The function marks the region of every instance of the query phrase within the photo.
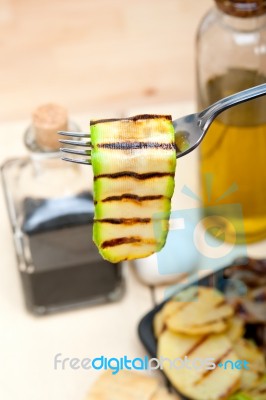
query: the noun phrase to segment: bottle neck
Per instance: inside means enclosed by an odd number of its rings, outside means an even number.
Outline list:
[[[38,141],[36,136],[36,129],[32,123],[24,132],[24,144],[30,154],[31,158],[39,159],[43,159],[60,158],[60,144],[58,140],[58,136],[56,132],[54,132],[54,139],[51,141]],[[81,128],[74,122],[69,119],[66,130],[70,131],[79,132]]]
[[[220,13],[220,17],[224,25],[229,28],[234,30],[235,31],[246,33],[251,32],[255,32],[265,27],[266,25],[266,14],[263,14],[259,16],[251,16],[247,18],[243,18],[235,16],[225,13],[220,10],[217,11]]]
[[[261,16],[266,13],[266,0],[215,0],[216,4],[220,11],[232,17],[236,17],[246,19],[257,17]]]
[[[59,158],[60,154],[60,153],[59,149],[51,149],[43,148],[36,140],[35,130],[33,126],[31,124],[26,130],[24,133],[24,143],[26,147],[29,152],[30,156],[33,160],[39,160],[39,161],[56,158]]]

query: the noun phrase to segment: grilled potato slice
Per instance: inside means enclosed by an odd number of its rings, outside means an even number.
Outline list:
[[[86,398],[86,400],[181,400],[176,394],[170,394],[167,389],[161,386],[157,379],[144,374],[138,373],[131,371],[123,370],[114,376],[109,370],[100,375],[100,376],[92,386],[90,392]]]
[[[110,370],[108,370],[101,375],[92,386],[89,395],[86,400],[150,400],[159,388],[159,383],[156,379],[143,374],[133,372],[124,370],[115,375],[114,376]]]
[[[197,400],[212,400],[225,399],[233,393],[239,388],[241,376],[241,371],[237,369],[224,368],[206,369],[208,363],[207,359],[211,357],[215,359],[215,363],[219,364],[229,359],[233,362],[237,361],[238,357],[234,350],[230,341],[225,334],[210,335],[208,336],[176,334],[170,331],[164,331],[160,336],[158,342],[158,358],[164,358],[165,360],[163,364],[164,372],[177,390],[189,398]],[[197,359],[207,363],[200,369],[193,368],[189,369],[185,367],[180,368],[180,359],[184,360],[186,355],[190,360]],[[172,368],[170,360],[176,360],[179,359],[178,363],[179,369]]]
[[[169,317],[175,314],[184,307],[190,303],[188,302],[194,301],[198,293],[198,289],[195,285],[189,288],[182,291],[165,303],[162,309],[155,315],[153,323],[155,337],[158,338],[163,331],[166,327],[166,323]]]
[[[199,287],[197,291],[197,294],[193,300],[181,303],[171,315],[166,320],[166,327],[174,332],[193,335],[222,332],[226,330],[228,326],[228,319],[233,316],[234,310],[229,304],[226,304],[222,294],[213,288]]]

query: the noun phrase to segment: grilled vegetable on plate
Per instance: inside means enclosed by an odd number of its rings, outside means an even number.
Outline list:
[[[266,363],[264,351],[265,347],[265,280],[266,264],[265,260],[257,260],[244,257],[237,259],[230,265],[208,275],[200,280],[195,276],[191,283],[186,284],[177,290],[175,295],[158,305],[141,319],[138,330],[141,340],[151,356],[164,360],[162,371],[171,385],[176,390],[183,400],[266,400]],[[215,365],[215,369],[209,369],[210,357]],[[187,359],[189,363],[187,369],[182,362]],[[190,368],[194,361],[199,368]],[[245,306],[252,303],[252,308]]]
[[[235,314],[233,307],[227,301],[223,294],[214,288],[192,286],[171,299],[154,317],[154,332],[158,339],[157,350],[157,357],[160,359],[181,360],[188,356],[191,361],[196,360],[200,364],[199,368],[187,368],[175,369],[167,362],[164,366],[164,372],[174,386],[181,393],[194,400],[210,400],[227,399],[232,394],[239,390],[243,393],[251,393],[261,385],[265,371],[265,361],[263,353],[255,343],[242,337],[244,333],[243,324]],[[205,368],[206,362],[211,358],[217,367],[211,369]],[[249,367],[233,368],[232,364],[245,362]]]
[[[141,115],[129,118],[91,121],[91,141],[92,145],[91,156],[94,178],[94,188],[95,216],[93,232],[93,239],[103,258],[115,263],[120,261],[146,257],[159,250],[164,246],[168,231],[168,223],[171,207],[171,199],[174,189],[174,179],[176,163],[176,149],[174,141],[174,129],[171,116],[149,115]]]

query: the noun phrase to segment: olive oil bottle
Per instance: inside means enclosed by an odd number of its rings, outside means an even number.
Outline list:
[[[210,218],[212,222],[209,226],[215,227],[213,234],[222,228],[224,241],[241,243],[258,241],[266,237],[266,96],[233,107],[221,114],[211,126],[200,147],[200,167],[203,208],[204,216]],[[197,64],[198,108],[202,109],[222,98],[241,90],[266,82],[266,2],[257,0],[252,1],[236,0],[216,0],[218,7],[210,12],[204,19],[199,30],[197,44],[198,55]]]

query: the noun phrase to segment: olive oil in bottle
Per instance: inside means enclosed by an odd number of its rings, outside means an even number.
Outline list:
[[[213,215],[214,221],[219,225],[224,224],[223,230],[227,231],[226,235],[227,241],[234,241],[236,229],[238,242],[251,242],[263,239],[266,235],[266,96],[234,107],[224,112],[214,121],[201,145],[201,173],[203,202],[209,216]],[[232,69],[225,75],[211,79],[207,84],[208,98],[213,102],[234,92],[245,89],[250,86],[266,82],[266,78],[253,71]],[[205,179],[208,174],[212,174],[212,187],[208,187]],[[217,208],[209,207],[219,204],[223,211],[220,218],[217,214]],[[235,212],[235,204],[239,204],[242,209],[243,215]],[[224,203],[228,207],[223,207]]]
[[[203,221],[208,232],[225,241],[238,244],[255,242],[266,238],[266,95],[259,98],[234,107],[220,114],[212,124],[200,146],[200,174],[202,198]],[[215,0],[216,6],[204,17],[199,28],[197,38],[197,79],[198,109],[202,110],[211,104],[225,97],[240,91],[266,82],[266,2],[262,0]]]

